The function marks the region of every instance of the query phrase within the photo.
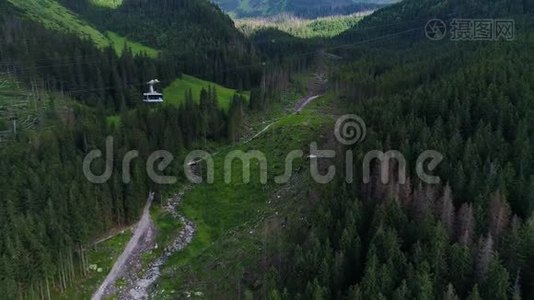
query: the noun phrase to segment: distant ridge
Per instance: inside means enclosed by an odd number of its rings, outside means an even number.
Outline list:
[[[211,0],[218,5],[225,11],[233,16],[238,18],[245,17],[271,16],[285,13],[289,13],[299,17],[308,18],[312,18],[343,14],[350,14],[356,12],[368,10],[372,10],[400,1],[398,0]]]

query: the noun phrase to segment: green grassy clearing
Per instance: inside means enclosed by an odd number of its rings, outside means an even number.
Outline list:
[[[228,285],[229,290],[235,288],[235,282],[225,280],[227,274],[238,274],[243,266],[249,266],[256,262],[257,254],[261,254],[262,236],[256,229],[258,222],[272,216],[277,208],[269,202],[274,191],[285,186],[273,183],[273,177],[283,174],[285,165],[285,157],[289,151],[299,149],[306,153],[310,142],[334,122],[333,118],[318,113],[313,109],[306,109],[300,114],[285,115],[268,130],[256,139],[248,144],[222,150],[215,158],[215,182],[211,184],[200,184],[186,194],[182,208],[183,213],[197,225],[197,232],[193,241],[187,248],[171,257],[163,271],[162,277],[159,283],[158,296],[164,299],[176,293],[181,293],[187,290],[194,291],[200,290],[205,293],[210,293],[211,287],[203,286],[202,282],[208,278],[210,283],[218,280],[220,285]],[[253,160],[250,164],[251,170],[251,183],[242,183],[242,164],[237,161],[233,162],[232,184],[224,184],[224,158],[229,151],[236,150],[260,150],[265,154],[268,161],[268,184],[264,185],[259,182],[259,163]],[[306,174],[307,164],[306,159],[297,159],[294,163],[294,169]]]
[[[122,5],[123,1],[124,0],[90,0],[90,3],[96,6],[103,7],[107,8],[114,9]]]
[[[247,92],[240,92],[234,89],[224,87],[220,85],[194,77],[189,75],[183,74],[182,77],[177,79],[170,84],[163,92],[165,98],[165,102],[174,105],[179,106],[185,102],[185,93],[191,89],[194,99],[198,104],[199,100],[199,96],[202,88],[207,89],[210,87],[215,87],[219,101],[219,107],[224,110],[228,110],[234,95],[238,93],[249,99],[251,93]]]
[[[219,107],[226,111],[228,110],[234,95],[237,93],[243,96],[248,100],[250,97],[250,92],[246,91],[240,92],[234,89],[224,87],[215,83],[203,80],[189,75],[183,74],[181,78],[174,80],[169,86],[165,88],[163,92],[166,104],[173,105],[177,107],[185,103],[185,94],[190,88],[192,92],[194,100],[199,104],[199,96],[202,88],[207,89],[210,87],[215,87],[219,101]],[[121,122],[119,115],[111,115],[106,118],[108,126],[120,126]]]
[[[157,57],[159,52],[157,50],[139,43],[131,41],[124,37],[122,37],[115,33],[107,30],[106,35],[110,40],[113,47],[118,54],[121,55],[125,48],[129,48],[134,55],[145,54],[150,57]]]
[[[158,51],[149,47],[128,40],[114,33],[108,32],[104,34],[87,22],[80,19],[77,15],[54,0],[7,0],[12,4],[23,12],[29,18],[42,24],[46,27],[54,30],[74,33],[83,38],[90,39],[100,48],[112,46],[117,52],[119,56],[122,52],[125,44],[132,49],[133,54],[140,54],[144,52],[148,55],[153,57],[157,56]],[[98,2],[115,2],[112,0]]]
[[[112,116],[107,116],[106,119],[107,124],[112,127],[116,127],[120,126],[121,122],[121,119],[119,115],[110,115]]]

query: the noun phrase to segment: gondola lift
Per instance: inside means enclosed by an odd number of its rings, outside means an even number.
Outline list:
[[[163,94],[158,92],[154,90],[154,85],[160,83],[159,79],[154,79],[146,83],[149,85],[149,92],[143,94],[143,102],[148,103],[160,103],[164,102]]]

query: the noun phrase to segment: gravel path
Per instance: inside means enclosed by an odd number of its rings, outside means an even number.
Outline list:
[[[302,98],[297,104],[295,107],[295,111],[298,112],[299,112],[310,103],[314,100],[322,96],[323,95],[313,95],[315,96],[310,96]]]
[[[172,254],[182,250],[191,242],[196,231],[196,227],[194,223],[184,217],[183,215],[179,214],[177,209],[181,202],[185,193],[184,191],[179,193],[166,201],[168,202],[164,205],[164,209],[184,225],[172,243],[165,248],[161,256],[149,264],[148,269],[139,275],[136,274],[128,279],[127,282],[126,288],[122,289],[117,298],[127,300],[141,300],[148,299],[153,285],[159,277],[161,273],[160,269]]]
[[[141,239],[151,231],[150,208],[154,197],[154,193],[150,192],[147,202],[144,208],[142,216],[136,227],[134,234],[128,243],[124,250],[115,263],[110,272],[97,290],[93,295],[91,299],[94,300],[99,300],[108,294],[113,289],[112,287],[117,279],[122,275],[127,268],[128,262],[132,255],[139,246]]]

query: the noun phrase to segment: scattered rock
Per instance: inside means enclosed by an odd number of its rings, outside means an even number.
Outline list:
[[[167,200],[163,207],[164,210],[170,214],[174,218],[179,220],[184,225],[177,236],[171,244],[164,248],[163,253],[160,257],[151,262],[147,270],[139,273],[141,274],[129,279],[125,289],[121,290],[118,298],[128,300],[143,300],[148,299],[151,288],[160,275],[160,269],[172,254],[185,248],[192,240],[196,231],[196,227],[194,223],[180,214],[177,209],[181,202],[186,192],[181,192]],[[156,249],[159,247],[156,243],[151,249]],[[191,297],[191,292],[187,297],[187,298]]]

